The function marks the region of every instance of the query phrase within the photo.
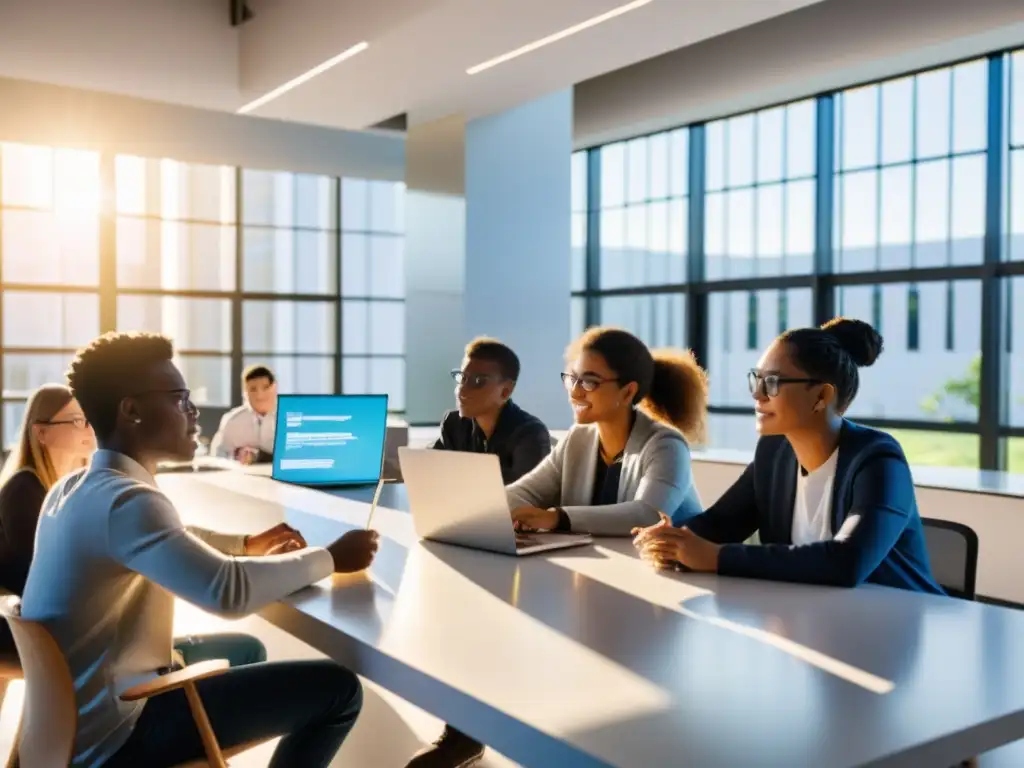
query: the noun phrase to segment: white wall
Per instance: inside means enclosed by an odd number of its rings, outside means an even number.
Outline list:
[[[977,494],[917,486],[917,499],[921,516],[958,522],[970,526],[979,536],[979,557],[976,589],[980,595],[1024,604],[1024,566],[1020,558],[1021,543],[1024,539],[1024,498],[989,494]],[[694,478],[704,507],[710,506],[738,478],[745,466],[741,463],[722,463],[702,460],[695,455],[693,465]]]

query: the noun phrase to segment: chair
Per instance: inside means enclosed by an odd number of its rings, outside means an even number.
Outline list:
[[[978,537],[974,530],[966,525],[945,520],[922,518],[925,541],[933,574],[940,585],[952,596],[970,600],[975,600],[976,577],[979,543]]]
[[[50,633],[42,624],[21,618],[19,598],[14,597],[0,598],[0,613],[9,623],[21,660],[26,685],[18,752],[21,768],[48,768],[68,765],[71,759],[77,726],[77,706],[72,678],[63,654]],[[207,756],[206,760],[191,761],[177,768],[227,768],[226,759],[256,746],[266,740],[255,741],[224,751],[220,749],[195,686],[196,682],[222,673],[229,668],[227,660],[210,660],[154,679],[125,691],[120,697],[125,701],[145,700],[180,688],[184,691]]]

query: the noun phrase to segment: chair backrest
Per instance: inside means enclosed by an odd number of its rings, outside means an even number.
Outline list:
[[[925,541],[933,574],[940,585],[952,596],[973,600],[975,596],[976,577],[979,542],[977,534],[967,525],[950,521],[927,518],[922,518]]]
[[[25,683],[25,693],[19,754],[20,765],[24,768],[45,768],[68,765],[71,759],[77,727],[77,708],[72,678],[64,656],[51,634],[42,624],[20,618],[20,599],[10,596],[0,599],[0,614],[8,621],[21,661]]]

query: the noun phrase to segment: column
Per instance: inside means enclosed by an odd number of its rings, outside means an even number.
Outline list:
[[[406,289],[407,420],[413,424],[436,422],[453,401],[450,369],[459,364],[463,347],[475,335],[493,336],[510,345],[521,358],[522,371],[515,399],[553,428],[565,428],[572,418],[559,379],[570,326],[570,163],[572,147],[572,92],[566,89],[498,114],[466,122],[456,117],[410,128],[407,146]]]

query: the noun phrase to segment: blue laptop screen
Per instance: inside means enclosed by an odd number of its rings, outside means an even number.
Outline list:
[[[278,400],[272,474],[274,479],[300,485],[351,485],[376,483],[380,476],[387,424],[387,395],[281,395]]]

